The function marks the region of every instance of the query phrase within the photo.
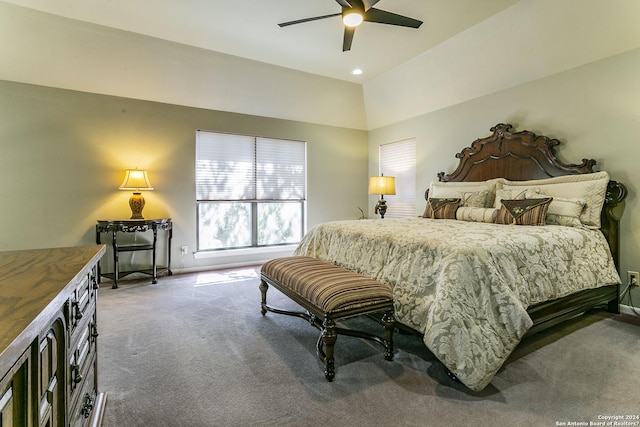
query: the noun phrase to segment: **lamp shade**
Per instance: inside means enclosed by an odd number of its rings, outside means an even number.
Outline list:
[[[387,176],[374,176],[369,178],[369,187],[368,194],[391,195],[396,195],[395,182],[395,177]]]
[[[154,190],[150,183],[146,170],[129,169],[126,170],[124,179],[119,189],[122,190],[132,190],[136,191],[145,190]]]

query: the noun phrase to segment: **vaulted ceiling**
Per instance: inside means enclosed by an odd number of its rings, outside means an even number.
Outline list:
[[[102,0],[3,0],[6,2],[69,18],[127,31],[320,75],[357,82],[366,81],[426,51],[447,39],[513,5],[517,0],[380,0],[374,7],[424,21],[418,30],[374,23],[363,23],[356,31],[351,51],[342,52],[343,28],[340,16],[281,28],[276,24],[297,19],[341,12],[341,6],[334,0],[258,0],[250,1],[228,0],[132,0],[123,1]],[[352,76],[351,71],[357,67],[363,70],[362,76]]]

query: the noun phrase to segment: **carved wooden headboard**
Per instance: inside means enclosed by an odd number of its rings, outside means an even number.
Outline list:
[[[450,174],[438,173],[439,180],[444,182],[455,181],[482,181],[500,177],[512,180],[522,180],[539,179],[572,174],[592,173],[597,161],[590,159],[583,159],[581,164],[565,164],[556,157],[555,147],[559,145],[560,141],[526,131],[513,132],[511,124],[498,124],[490,129],[493,133],[487,137],[477,139],[469,146],[455,156],[461,161],[455,171]],[[606,197],[601,216],[601,229],[609,243],[616,266],[619,266],[619,216],[613,210],[626,198],[627,192],[625,186],[618,182],[611,180],[608,186]]]

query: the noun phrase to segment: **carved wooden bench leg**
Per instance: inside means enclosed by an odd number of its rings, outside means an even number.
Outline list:
[[[389,361],[393,360],[394,354],[393,333],[395,326],[394,310],[390,309],[385,312],[382,318],[382,322],[385,328],[385,337],[384,341],[385,351],[384,355],[385,359]]]
[[[261,280],[259,287],[261,294],[261,311],[262,315],[265,315],[267,311],[267,303],[266,298],[269,285],[263,280]]]
[[[325,365],[325,376],[327,380],[331,382],[335,376],[334,346],[337,340],[337,334],[334,321],[325,319],[321,335],[321,338],[324,345],[325,353],[324,361]],[[322,356],[320,353],[319,355],[322,361]]]

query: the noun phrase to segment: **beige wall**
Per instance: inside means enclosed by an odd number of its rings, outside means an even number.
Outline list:
[[[393,69],[364,83],[364,90],[368,128],[375,129],[432,112],[562,72],[640,47],[640,26],[636,23],[640,12],[640,2],[631,0],[522,0],[468,29],[459,33]]]
[[[193,251],[196,243],[194,174],[195,162],[195,130],[200,129],[307,141],[308,165],[308,225],[338,219],[357,218],[360,213],[357,208],[366,206],[367,164],[368,151],[366,131],[186,107],[16,83],[0,81],[0,195],[2,202],[0,221],[3,225],[0,250],[8,250],[91,244],[95,241],[94,227],[96,219],[129,218],[128,192],[118,190],[125,168],[146,168],[155,191],[145,193],[146,205],[143,213],[146,218],[171,216],[175,222],[173,255],[174,267],[195,268],[230,263],[229,259],[195,259],[189,255],[183,259],[179,254],[179,245],[187,245]]]
[[[12,81],[186,106],[357,129],[367,129],[361,85],[302,72],[129,32],[69,19],[6,3],[0,1],[0,80]]]
[[[458,164],[454,155],[477,138],[490,135],[489,128],[498,123],[510,123],[518,130],[524,129],[559,139],[563,143],[558,150],[559,156],[564,162],[579,163],[585,157],[597,159],[600,170],[607,170],[614,179],[624,183],[629,191],[622,223],[621,250],[621,270],[626,281],[626,270],[640,271],[640,215],[638,211],[638,192],[640,180],[640,169],[637,163],[640,156],[640,101],[640,48],[632,51],[542,79],[375,130],[369,133],[370,172],[377,170],[377,154],[379,144],[415,137],[417,142],[417,189],[425,189],[440,171],[452,172]],[[417,209],[420,213],[424,206],[423,200],[418,200]],[[640,299],[640,293],[634,293],[637,303]]]

